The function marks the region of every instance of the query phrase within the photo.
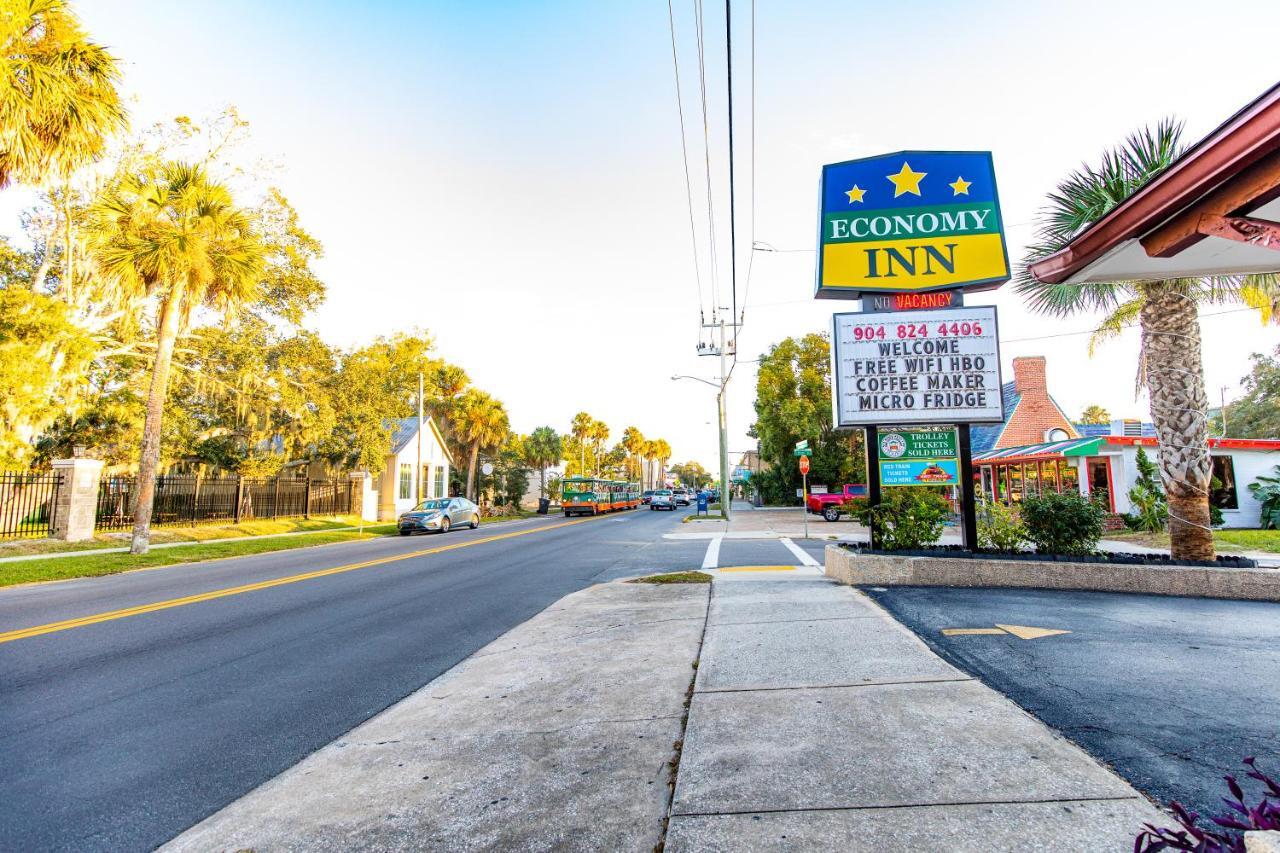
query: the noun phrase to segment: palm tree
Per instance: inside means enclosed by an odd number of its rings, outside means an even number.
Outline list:
[[[228,188],[210,179],[200,167],[174,161],[152,165],[140,173],[122,175],[103,189],[88,211],[91,255],[101,279],[124,299],[151,298],[157,305],[155,353],[141,446],[131,554],[143,554],[148,550],[150,521],[160,454],[161,420],[175,342],[195,309],[204,306],[230,312],[252,299],[258,291],[265,261],[265,248],[252,229],[250,214],[235,206]]]
[[[1057,188],[1038,221],[1037,240],[1015,276],[1015,288],[1039,312],[1061,317],[1081,312],[1105,311],[1089,349],[1137,321],[1142,336],[1136,386],[1147,389],[1160,445],[1159,461],[1163,483],[1168,497],[1171,553],[1177,559],[1214,559],[1214,548],[1208,499],[1212,465],[1207,444],[1207,397],[1202,363],[1198,305],[1239,301],[1258,309],[1266,322],[1280,304],[1280,289],[1275,275],[1219,276],[1204,278],[1052,284],[1037,281],[1028,269],[1032,263],[1054,253],[1173,163],[1182,151],[1180,123],[1168,120],[1130,135],[1122,146],[1104,153],[1097,167],[1086,165],[1069,175]]]
[[[629,426],[624,429],[621,444],[629,455],[627,463],[628,478],[633,477],[632,470],[636,471],[635,476],[638,480],[642,477],[639,462],[646,442],[644,436],[636,426]]]
[[[456,425],[461,440],[470,445],[470,454],[466,490],[468,499],[476,500],[474,484],[479,452],[483,448],[493,447],[502,443],[509,431],[509,419],[502,403],[487,393],[476,389],[469,389],[459,401]]]
[[[666,464],[670,457],[672,452],[671,447],[665,439],[657,439],[654,443],[653,451],[658,464],[657,481],[658,487],[662,487],[665,483],[665,472]]]
[[[585,476],[585,448],[587,438],[595,421],[588,413],[579,411],[572,419],[570,433],[579,446],[580,454],[580,465],[577,472],[579,476]]]
[[[37,185],[53,178],[66,178],[76,168],[100,155],[109,136],[125,126],[126,114],[115,87],[120,75],[114,58],[105,49],[88,38],[65,0],[5,0],[0,16],[0,36],[4,51],[0,74],[0,188],[15,180]]]
[[[546,498],[546,470],[548,466],[557,464],[561,458],[563,450],[561,437],[549,426],[543,426],[535,429],[525,442],[524,446],[526,463],[540,470],[540,496]]]
[[[609,427],[603,421],[593,421],[588,432],[588,437],[592,442],[595,459],[595,476],[599,477],[601,474],[601,452],[603,445],[608,439],[610,432]]]

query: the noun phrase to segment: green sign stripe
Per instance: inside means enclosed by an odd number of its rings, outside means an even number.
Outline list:
[[[1001,229],[999,214],[994,204],[986,203],[933,206],[904,209],[888,209],[833,213],[825,216],[822,228],[822,240],[823,244],[972,235],[998,233]]]

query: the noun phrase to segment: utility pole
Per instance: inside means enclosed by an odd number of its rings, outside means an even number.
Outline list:
[[[1221,386],[1220,390],[1221,400],[1222,435],[1224,439],[1228,433],[1227,426],[1227,403],[1225,395],[1228,386]]]
[[[739,326],[738,322],[730,322],[723,319],[713,319],[712,323],[703,323],[701,328],[714,328],[719,330],[718,345],[698,344],[698,356],[718,355],[720,360],[720,379],[717,396],[717,412],[719,437],[720,489],[722,515],[727,520],[730,516],[731,497],[729,487],[727,437],[727,425],[726,420],[728,368],[726,356],[736,352],[736,331]],[[726,326],[734,328],[734,340],[726,342]]]
[[[423,374],[419,371],[418,378],[418,401],[416,451],[416,461],[414,481],[415,507],[422,501],[422,437],[424,425],[424,405],[423,401],[424,389]]]

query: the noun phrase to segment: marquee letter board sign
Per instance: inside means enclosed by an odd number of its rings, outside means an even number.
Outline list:
[[[833,316],[832,341],[833,389],[833,416],[836,426],[991,423],[1004,420],[996,312],[992,305],[945,309],[882,313],[838,313]]]

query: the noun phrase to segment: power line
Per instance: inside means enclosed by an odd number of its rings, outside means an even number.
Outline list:
[[[700,317],[703,313],[703,297],[693,204],[691,183],[687,150],[685,120],[683,116],[682,95],[676,45],[672,0],[668,0],[669,24],[680,129],[682,156],[688,208],[692,250],[698,294],[698,302]]]
[[[733,77],[731,0],[725,0],[726,38],[726,70],[727,92],[728,140],[729,201],[731,254],[731,276],[732,320],[737,323],[736,276],[736,205],[734,160]],[[738,333],[735,328],[735,342]]]
[[[709,148],[710,139],[706,90],[704,23],[702,0],[696,0],[695,4],[701,109],[704,138],[704,155],[706,195],[709,231],[709,253],[711,272],[712,309],[714,317],[719,308],[718,282],[718,254],[716,249],[715,216]]]

